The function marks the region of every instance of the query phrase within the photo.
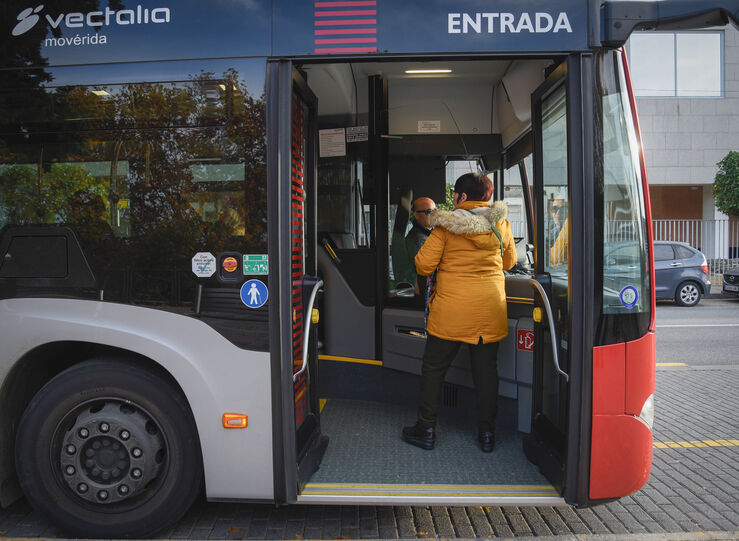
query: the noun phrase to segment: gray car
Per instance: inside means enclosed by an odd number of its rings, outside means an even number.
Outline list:
[[[722,288],[724,295],[729,295],[739,297],[739,268],[734,268],[726,271],[723,275],[723,288]]]
[[[708,265],[705,256],[699,251],[685,243],[666,241],[654,241],[655,274],[656,282],[656,298],[660,300],[673,299],[680,306],[696,306],[703,295],[710,295],[710,282]]]

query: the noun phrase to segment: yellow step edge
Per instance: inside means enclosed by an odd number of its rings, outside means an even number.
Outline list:
[[[479,493],[473,492],[456,493],[438,492],[431,491],[427,492],[359,492],[355,491],[347,492],[323,491],[315,491],[305,490],[301,492],[301,496],[328,496],[332,495],[349,496],[390,496],[395,495],[407,497],[411,496],[416,497],[430,496],[437,497],[452,497],[456,496],[465,497],[505,497],[509,498],[522,497],[549,497],[558,496],[557,491],[549,492],[520,492],[516,493],[494,492],[483,492]]]
[[[320,354],[318,357],[319,360],[327,360],[332,361],[353,363],[360,364],[365,364],[377,366],[383,366],[383,362],[379,360],[369,359],[355,358],[339,356],[327,355]]]
[[[361,483],[347,484],[319,483],[307,483],[304,488],[363,488],[367,489],[372,488],[405,489],[419,489],[423,488],[434,489],[461,490],[471,488],[478,490],[515,489],[519,489],[554,490],[554,487],[550,485],[446,485],[416,484],[365,484]]]

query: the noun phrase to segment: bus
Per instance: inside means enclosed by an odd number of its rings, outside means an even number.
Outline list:
[[[624,45],[634,29],[678,29],[737,24],[737,1],[690,0],[626,2],[611,0],[393,2],[386,0],[74,1],[52,3],[3,1],[0,109],[0,502],[5,507],[23,496],[63,531],[77,537],[142,537],[172,526],[203,491],[210,501],[385,505],[593,505],[634,493],[647,481],[651,467],[655,347],[655,295],[647,179]],[[401,442],[401,427],[414,421],[424,340],[424,295],[402,248],[412,199],[425,196],[448,208],[453,179],[470,170],[489,175],[515,232],[518,262],[506,276],[508,334],[498,351],[499,393],[495,452],[489,456],[476,447],[470,412],[475,400],[466,352],[456,358],[444,384],[436,450],[426,451]]]

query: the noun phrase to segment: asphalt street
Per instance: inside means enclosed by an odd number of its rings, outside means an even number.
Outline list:
[[[659,302],[657,316],[657,362],[682,362],[694,366],[738,364],[739,360],[739,298],[726,299],[719,296],[707,299],[702,299],[697,306],[690,308],[679,307],[670,302]]]
[[[739,539],[739,367],[739,299],[704,299],[697,307],[683,308],[660,302],[657,309],[657,368],[654,434],[655,445],[651,477],[643,489],[632,496],[586,510],[569,507],[490,507],[292,506],[277,508],[271,505],[209,503],[201,500],[175,528],[163,534],[162,538],[187,539],[346,539],[479,538],[557,540],[620,540],[659,541]],[[36,538],[61,536],[23,500],[0,512],[0,538]]]

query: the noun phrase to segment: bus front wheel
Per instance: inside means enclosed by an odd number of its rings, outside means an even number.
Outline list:
[[[163,375],[124,360],[102,358],[83,362],[64,371],[47,383],[34,397],[23,415],[16,437],[16,466],[21,486],[30,502],[66,533],[81,537],[102,537],[111,538],[151,536],[176,522],[188,509],[201,489],[203,473],[199,441],[188,403],[178,388]]]

